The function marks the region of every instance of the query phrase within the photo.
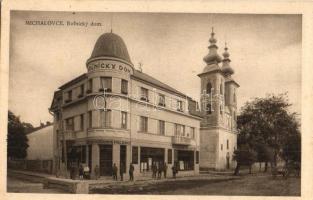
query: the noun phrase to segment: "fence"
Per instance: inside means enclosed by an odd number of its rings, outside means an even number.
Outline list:
[[[9,169],[24,170],[30,171],[39,172],[45,173],[52,174],[53,162],[52,160],[8,160],[8,167]]]

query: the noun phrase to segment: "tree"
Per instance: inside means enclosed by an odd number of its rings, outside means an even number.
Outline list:
[[[257,160],[260,162],[265,162],[267,167],[267,162],[273,162],[276,167],[277,158],[281,151],[286,145],[288,140],[296,135],[299,135],[299,124],[296,119],[296,113],[290,113],[288,110],[291,105],[288,102],[287,94],[281,94],[279,95],[269,95],[264,98],[257,98],[245,104],[240,115],[238,117],[238,128],[240,135],[238,139],[238,145],[243,144],[247,144],[257,152]],[[289,151],[284,151],[289,155]]]
[[[239,171],[241,166],[249,166],[249,172],[251,175],[252,167],[253,163],[256,161],[257,155],[255,151],[246,144],[247,145],[242,145],[234,152],[233,159],[236,160],[237,164],[236,168],[235,169],[234,175],[239,175]]]
[[[26,135],[26,129],[30,127],[29,124],[21,122],[19,117],[15,116],[13,112],[9,111],[8,114],[8,143],[7,147],[8,149],[8,153],[7,155],[9,159],[22,159],[26,157],[27,156],[27,152],[28,144],[27,145],[28,139]]]

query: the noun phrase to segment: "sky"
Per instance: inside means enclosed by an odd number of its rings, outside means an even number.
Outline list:
[[[36,126],[41,122],[52,121],[52,116],[48,111],[52,101],[54,91],[61,85],[78,76],[87,72],[86,61],[90,56],[96,41],[100,35],[111,30],[122,37],[127,46],[131,60],[137,70],[140,62],[144,72],[188,95],[199,101],[200,93],[200,79],[197,75],[206,67],[203,58],[208,52],[210,33],[213,26],[217,40],[218,52],[222,56],[225,40],[229,49],[231,65],[235,71],[233,77],[240,85],[238,91],[237,100],[239,109],[248,101],[256,97],[264,97],[268,94],[278,94],[288,92],[289,102],[293,104],[290,110],[301,114],[301,62],[302,22],[301,15],[264,15],[246,14],[170,13],[123,13],[51,12],[15,11],[11,14],[9,83],[9,109],[21,117],[22,121],[29,122]],[[62,20],[65,26],[26,25],[25,21],[37,21],[40,20]],[[74,22],[101,23],[101,26],[66,26],[67,21]]]

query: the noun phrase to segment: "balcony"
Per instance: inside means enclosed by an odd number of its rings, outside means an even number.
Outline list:
[[[172,136],[172,142],[173,144],[182,145],[191,145],[191,138],[184,137],[178,136]]]

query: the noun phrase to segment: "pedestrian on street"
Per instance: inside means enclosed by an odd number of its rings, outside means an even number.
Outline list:
[[[158,179],[161,179],[163,168],[163,164],[161,163],[159,163],[158,168]]]
[[[120,175],[120,180],[123,181],[124,167],[123,163],[121,163],[120,166],[120,171],[119,169]]]
[[[130,181],[134,181],[134,174],[133,176],[134,171],[134,167],[132,163],[130,163],[129,170],[129,179]]]
[[[177,170],[176,165],[175,163],[172,168],[173,178],[176,179]]]
[[[80,164],[79,169],[79,179],[82,180],[83,180],[84,170],[83,166],[81,165],[83,164]]]
[[[167,167],[166,161],[163,166],[164,177],[165,179],[167,175],[167,171],[168,165]]]
[[[100,175],[100,170],[98,165],[96,165],[94,169],[95,177],[96,181],[99,177]]]
[[[157,167],[155,163],[156,162],[153,162],[152,167],[152,178],[155,179],[156,179]]]
[[[112,168],[113,174],[112,172],[113,176],[113,180],[117,180],[117,173],[118,169],[115,163],[114,164]]]
[[[89,173],[90,170],[87,164],[84,168],[84,179],[89,179],[90,178],[89,174],[90,176],[90,171]]]

